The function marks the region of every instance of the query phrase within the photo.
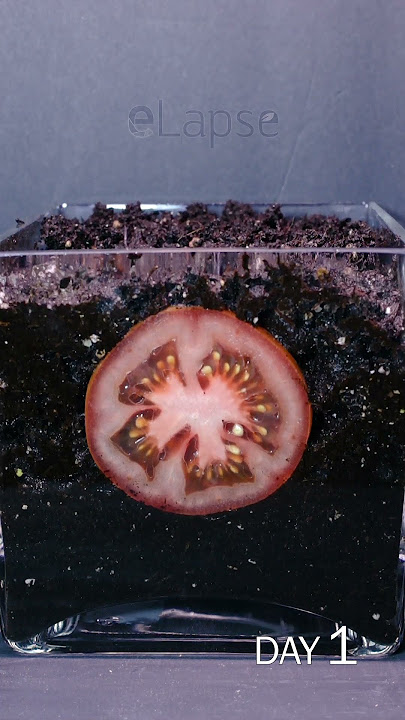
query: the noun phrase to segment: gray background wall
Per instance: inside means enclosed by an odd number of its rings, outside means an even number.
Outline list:
[[[244,0],[205,0],[197,3],[184,0],[114,0],[58,0],[0,0],[0,230],[13,225],[16,217],[28,218],[62,201],[220,201],[229,198],[262,201],[359,201],[373,197],[399,216],[405,216],[405,152],[403,119],[405,115],[405,3],[401,0]],[[156,120],[149,138],[134,137],[128,130],[128,112],[136,105],[149,105],[156,118],[159,98],[164,102],[164,130],[178,130],[188,118],[185,111],[198,108],[209,121],[209,110],[227,109],[234,121],[238,110],[250,110],[256,118],[263,110],[277,112],[276,137],[265,138],[256,130],[250,138],[238,137],[236,123],[230,134],[210,147],[210,138],[160,137]]]

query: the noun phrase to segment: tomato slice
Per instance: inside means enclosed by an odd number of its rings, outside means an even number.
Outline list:
[[[97,367],[90,381],[86,398],[86,430],[89,449],[97,465],[110,480],[132,497],[149,505],[174,513],[201,515],[239,508],[265,499],[290,477],[302,457],[310,430],[312,415],[304,378],[293,358],[270,334],[236,318],[230,312],[181,307],[175,307],[150,317],[134,327]]]

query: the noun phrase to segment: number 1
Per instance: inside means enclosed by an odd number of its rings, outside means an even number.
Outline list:
[[[335,633],[331,635],[331,640],[332,640],[340,636],[341,640],[341,656],[339,660],[330,660],[330,664],[337,664],[352,665],[357,664],[357,660],[347,660],[347,639],[346,632],[347,628],[343,625],[340,629],[338,629]]]

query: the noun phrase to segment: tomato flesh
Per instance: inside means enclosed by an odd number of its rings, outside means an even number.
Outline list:
[[[289,353],[270,335],[236,318],[230,312],[178,307],[160,313],[135,326],[99,365],[90,381],[86,399],[86,430],[89,448],[95,461],[105,475],[129,495],[149,505],[172,512],[193,515],[231,510],[254,503],[270,495],[291,476],[304,451],[311,426],[311,409],[303,376]]]

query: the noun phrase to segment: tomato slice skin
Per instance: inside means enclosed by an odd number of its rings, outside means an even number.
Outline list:
[[[134,326],[96,368],[88,385],[85,407],[87,445],[94,460],[104,475],[130,496],[148,505],[170,512],[189,515],[202,515],[234,510],[261,501],[273,493],[291,476],[301,459],[310,433],[312,416],[305,380],[296,362],[284,347],[268,332],[238,319],[229,311],[208,310],[198,307],[175,306],[163,311]]]

